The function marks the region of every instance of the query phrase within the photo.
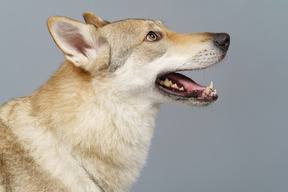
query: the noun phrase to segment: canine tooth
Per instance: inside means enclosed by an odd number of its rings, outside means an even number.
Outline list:
[[[179,89],[176,83],[174,85],[173,83],[171,87],[174,88]]]
[[[209,94],[210,90],[209,86],[208,88],[207,86],[206,89],[205,88],[204,93]]]
[[[209,88],[213,89],[213,82],[211,80],[209,87]]]
[[[184,87],[182,87],[178,89],[181,91],[184,91]]]
[[[214,92],[216,96],[217,94],[217,90],[215,88]]]

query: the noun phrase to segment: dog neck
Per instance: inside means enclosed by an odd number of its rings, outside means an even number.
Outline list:
[[[155,118],[160,105],[147,102],[135,102],[118,97],[110,90],[98,83],[96,90],[89,74],[67,62],[65,62],[50,80],[32,96],[35,103],[34,109],[40,116],[41,122],[55,135],[58,140],[62,142],[69,152],[95,179],[106,191],[122,191],[128,189],[138,176],[141,169],[145,163],[151,140],[153,133]]]

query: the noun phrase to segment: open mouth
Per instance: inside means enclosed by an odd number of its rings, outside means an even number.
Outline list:
[[[213,89],[213,82],[211,82],[209,86],[203,86],[198,84],[194,81],[188,77],[181,74],[180,73],[172,72],[173,73],[169,73],[159,76],[156,80],[156,87],[157,87],[161,90],[167,94],[183,98],[183,99],[187,98],[193,98],[199,101],[210,102],[216,101],[218,97],[216,90],[217,89]]]

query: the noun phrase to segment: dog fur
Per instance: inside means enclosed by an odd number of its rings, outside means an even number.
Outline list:
[[[100,186],[107,192],[117,192],[128,191],[130,187],[137,178],[141,169],[145,163],[153,132],[155,117],[161,103],[166,102],[197,106],[206,106],[215,100],[198,100],[192,97],[186,98],[164,93],[155,86],[155,80],[161,74],[169,72],[185,70],[197,70],[207,68],[223,59],[227,50],[224,51],[215,46],[214,40],[217,35],[212,33],[180,34],[166,28],[161,21],[156,21],[140,19],[130,19],[111,23],[102,20],[94,14],[87,12],[83,14],[86,24],[63,17],[53,17],[48,20],[47,24],[54,41],[63,52],[66,60],[48,81],[31,95],[9,101],[0,107],[0,192],[64,191],[83,192],[101,191]],[[156,36],[146,36],[151,31],[155,31]]]

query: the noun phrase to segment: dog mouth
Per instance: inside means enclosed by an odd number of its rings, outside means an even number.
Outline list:
[[[182,74],[174,72],[171,73],[167,73],[163,75],[161,75],[157,78],[155,83],[157,88],[169,95],[175,96],[179,98],[186,99],[193,98],[201,102],[201,101],[206,102],[211,102],[216,101],[218,97],[216,89],[213,89],[213,84],[212,80],[209,86],[203,86],[197,83],[188,77]]]

